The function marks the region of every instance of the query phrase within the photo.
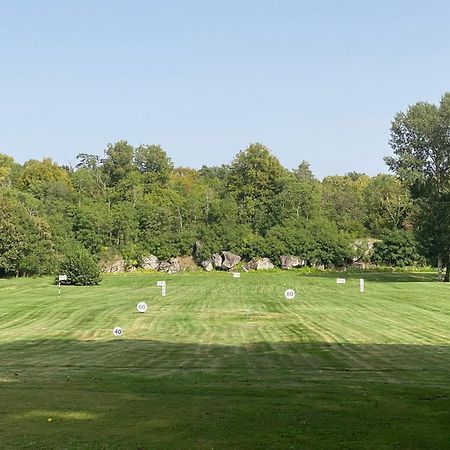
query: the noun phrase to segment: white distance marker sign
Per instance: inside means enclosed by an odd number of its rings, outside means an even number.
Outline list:
[[[157,281],[157,286],[160,287],[161,287],[161,293],[164,298],[166,295],[166,282],[164,281]]]
[[[363,293],[364,293],[365,289],[364,283],[364,279],[360,279],[359,288],[360,292]]]
[[[120,337],[123,335],[123,331],[122,328],[118,327],[115,327],[113,330],[113,335],[116,337]]]
[[[337,284],[344,284],[346,283],[346,279],[344,278],[337,278],[336,280]]]
[[[233,275],[234,278],[240,278],[240,273],[238,272],[234,272]]]
[[[60,274],[58,278],[59,281],[67,281],[68,278],[66,274]]]
[[[144,302],[139,302],[136,307],[138,312],[141,313],[145,313],[147,311],[148,307],[146,303]]]
[[[287,289],[284,294],[284,295],[287,300],[291,300],[295,298],[296,293],[295,292],[293,289]]]

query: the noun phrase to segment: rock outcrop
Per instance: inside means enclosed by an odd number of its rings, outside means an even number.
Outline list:
[[[201,262],[201,266],[206,270],[204,271],[210,272],[214,270],[214,266],[212,260],[206,260]]]
[[[160,263],[159,259],[155,256],[153,255],[149,255],[149,256],[142,258],[140,265],[141,268],[145,270],[158,270]]]
[[[101,271],[107,273],[116,273],[125,272],[126,268],[126,264],[124,259],[122,258],[115,258],[115,259],[108,261],[103,262],[101,265]]]
[[[214,253],[212,257],[212,263],[215,269],[219,269],[222,267],[222,263],[223,261],[221,255],[217,253]]]
[[[223,259],[221,267],[224,270],[228,270],[232,269],[240,262],[241,258],[240,256],[227,251],[223,251],[222,254],[223,255]]]
[[[280,255],[281,267],[283,269],[290,269],[294,267],[300,267],[305,265],[306,261],[303,259],[297,256],[289,255],[282,255],[281,257]]]
[[[254,258],[246,264],[244,265],[245,269],[250,270],[270,270],[274,268],[274,266],[270,260],[269,258]]]
[[[170,262],[168,261],[161,261],[159,265],[158,270],[161,272],[168,272],[170,267]]]
[[[170,274],[174,274],[177,273],[181,271],[181,266],[180,262],[178,258],[170,258],[170,260],[168,261],[164,261],[160,262],[158,271],[163,272]]]
[[[174,274],[179,272],[183,269],[182,268],[181,264],[178,258],[171,258],[169,261],[170,265],[168,271],[169,274]]]

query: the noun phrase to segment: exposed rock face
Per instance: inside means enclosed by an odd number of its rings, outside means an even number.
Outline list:
[[[116,258],[116,259],[109,261],[104,262],[101,267],[101,271],[103,272],[110,273],[114,273],[125,272],[126,266],[124,259],[120,258]]]
[[[311,265],[315,268],[319,270],[324,270],[325,268],[325,264],[319,260],[315,261],[313,261],[315,262]]]
[[[214,268],[219,269],[222,267],[222,259],[221,255],[216,253],[217,254],[213,254],[212,259],[212,263],[214,267]]]
[[[282,255],[284,256],[280,256],[281,266],[284,269],[290,269],[293,267],[300,267],[305,265],[306,261],[297,256],[289,255]]]
[[[240,262],[241,258],[240,256],[227,251],[223,251],[222,254],[223,256],[222,269],[227,270],[229,270],[233,268]]]
[[[269,258],[254,258],[243,267],[248,270],[269,270],[274,268],[274,266],[270,260]]]
[[[169,265],[168,273],[170,274],[174,274],[180,272],[182,269],[181,264],[178,258],[171,258],[169,261],[170,267]]]
[[[164,272],[169,274],[173,274],[177,273],[181,271],[181,266],[180,262],[178,258],[172,258],[168,261],[162,261],[159,265],[159,271]]]
[[[140,267],[146,270],[158,270],[158,269],[160,262],[157,257],[153,255],[149,255],[149,256],[142,258],[142,260],[140,264]]]
[[[212,260],[206,260],[202,262],[201,261],[201,266],[208,272],[210,272],[214,270],[214,266]]]
[[[270,270],[274,268],[274,264],[271,262],[269,258],[262,258],[257,261],[257,265],[256,269],[259,270]]]
[[[362,261],[356,261],[349,265],[353,268],[361,269],[365,269],[366,268],[366,264]]]
[[[158,270],[161,272],[168,272],[168,271],[170,267],[170,262],[166,261],[161,261],[159,265]]]
[[[363,239],[358,239],[354,241],[351,245],[352,249],[355,254],[352,258],[352,262],[355,262],[363,260],[368,260],[372,256],[374,248],[374,244],[381,241],[379,239],[369,238],[365,238]]]

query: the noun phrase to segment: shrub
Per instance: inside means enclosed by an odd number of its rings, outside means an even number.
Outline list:
[[[100,271],[97,264],[91,255],[85,249],[77,249],[66,255],[59,265],[59,274],[67,274],[67,279],[66,284],[82,286],[88,286],[97,285],[100,283],[101,279]]]
[[[382,237],[382,242],[376,243],[374,247],[373,260],[376,263],[380,264],[385,264],[398,267],[410,266],[423,263],[423,259],[418,252],[418,246],[416,241],[411,233],[403,230],[397,230],[399,231],[394,231]]]

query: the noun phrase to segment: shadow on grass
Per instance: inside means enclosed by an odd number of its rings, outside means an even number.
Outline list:
[[[11,342],[0,346],[0,428],[2,432],[1,448],[40,448],[207,449],[233,448],[302,449],[445,449],[450,441],[450,346],[328,344],[324,343],[275,343],[265,342],[236,346],[163,342],[147,340],[96,341],[50,340]]]

